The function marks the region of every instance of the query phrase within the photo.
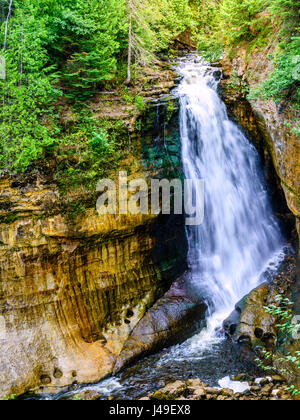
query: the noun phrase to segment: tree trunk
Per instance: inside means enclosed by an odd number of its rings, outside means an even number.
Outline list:
[[[132,51],[132,7],[131,0],[129,0],[129,23],[128,42],[128,61],[127,74],[127,78],[125,82],[126,85],[129,85],[131,81],[131,71]]]
[[[21,41],[21,45],[20,62],[20,75],[21,75],[19,84],[20,86],[22,85],[23,71],[23,48],[24,32],[24,24],[22,21],[22,26]],[[24,20],[24,16],[23,14],[23,18]]]

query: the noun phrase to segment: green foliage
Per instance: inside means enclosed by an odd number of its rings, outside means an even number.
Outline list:
[[[108,135],[106,131],[105,130],[101,128],[97,130],[96,127],[92,133],[92,137],[88,142],[87,144],[90,148],[92,152],[97,154],[97,155],[100,159],[104,157],[107,153],[113,153],[114,151],[114,143],[109,141]]]
[[[198,26],[196,30],[196,37],[199,51],[204,58],[211,62],[218,60],[222,56],[224,49],[224,38],[220,30],[220,5],[214,0],[200,0],[194,6],[196,7],[198,19]]]
[[[110,126],[105,127],[105,122],[101,121],[97,121],[86,110],[82,110],[77,117],[77,124],[70,129],[61,140],[60,147],[57,153],[57,159],[59,162],[57,170],[57,180],[62,190],[65,191],[75,186],[84,185],[86,188],[93,189],[99,180],[116,167],[119,156],[116,149],[122,145],[118,144],[117,134],[119,128],[114,129]]]
[[[300,391],[294,386],[296,385],[292,385],[286,388],[286,390],[290,392],[293,396],[297,396],[300,395]],[[298,355],[300,358],[300,351]]]
[[[208,38],[204,36],[199,36],[198,39],[198,47],[202,57],[206,60],[212,63],[219,60],[221,57],[224,51],[224,42],[219,38]]]
[[[265,307],[265,311],[270,314],[277,318],[277,322],[276,327],[277,327],[282,340],[286,340],[290,339],[293,333],[299,331],[299,325],[295,325],[293,322],[293,309],[294,303],[287,298],[285,298],[281,295],[276,295],[276,304],[273,304],[268,307]],[[300,351],[296,351],[294,356],[289,352],[282,357],[278,358],[279,362],[286,364],[289,363],[293,363],[297,369],[300,369]],[[272,362],[273,354],[272,352],[266,351],[264,349],[263,353],[264,359],[267,361]],[[266,371],[273,370],[273,366],[266,366],[260,359],[256,359],[258,365]],[[292,385],[286,389],[293,395],[300,395],[300,391]],[[286,373],[286,370],[284,368],[280,370],[282,374]]]
[[[146,109],[145,102],[144,98],[138,94],[132,93],[126,86],[122,95],[128,105],[135,105],[139,111],[143,112]]]
[[[287,22],[293,21],[297,24],[299,20],[300,0],[272,0],[271,2],[270,9],[274,15],[280,15],[287,19]]]
[[[138,64],[146,65],[155,60],[155,53],[160,52],[166,52],[168,48],[181,33],[188,27],[192,27],[194,21],[189,0],[126,0],[126,13],[128,21],[132,22],[129,39],[130,41],[129,45],[134,64]]]
[[[50,154],[59,155],[60,151],[69,148],[68,154],[79,153],[80,169],[84,170],[85,165],[89,166],[88,173],[94,172],[87,163],[88,155],[98,163],[109,161],[117,150],[110,132],[95,122],[91,123],[83,122],[82,115],[90,119],[86,105],[97,92],[105,87],[114,88],[125,80],[125,71],[128,47],[129,11],[129,0],[13,0],[13,7],[9,14],[10,0],[0,0],[0,36],[1,46],[0,55],[5,57],[7,80],[0,80],[0,174],[22,172],[37,160]],[[275,70],[256,95],[279,100],[288,98],[295,103],[299,103],[299,77],[300,63],[299,32],[296,28],[299,20],[299,0],[190,0],[131,0],[134,8],[133,32],[134,36],[133,55],[133,65],[138,66],[152,59],[156,53],[168,51],[176,38],[189,27],[193,34],[204,57],[213,61],[221,57],[225,46],[231,47],[245,40],[267,39],[269,27],[265,18],[257,16],[258,12],[270,9],[273,14],[286,22],[284,42],[275,60]],[[79,120],[69,132],[61,122],[61,111],[65,106],[80,114]],[[125,92],[124,96],[128,104],[133,105],[142,112],[146,106],[141,95]],[[75,170],[77,178],[79,169],[70,167],[71,180]],[[296,125],[292,128],[297,134],[300,127]]]
[[[136,107],[140,110],[139,111],[143,112],[146,108],[145,103],[145,101],[143,97],[137,94],[136,96],[135,94],[135,103]]]
[[[276,317],[278,321],[278,323],[276,326],[279,330],[285,337],[289,337],[295,330],[295,326],[292,322],[293,316],[293,309],[294,303],[287,298],[283,298],[281,295],[277,295],[276,300],[277,304],[273,304],[268,307],[264,308],[266,312]]]
[[[159,18],[151,26],[153,27],[157,40],[155,50],[163,50],[167,48],[180,33],[184,32],[186,28],[193,28],[194,22],[189,0],[156,0],[157,5],[155,15]]]
[[[120,24],[124,18],[124,1],[116,0],[88,0],[84,2],[77,0],[72,6],[62,11],[61,17],[59,23],[59,36],[57,36],[57,42],[61,44],[60,49],[64,54],[67,50],[72,51],[62,69],[63,76],[62,79],[67,83],[67,88],[66,94],[78,100],[83,101],[88,97],[93,95],[100,83],[109,80],[113,78],[117,69],[117,55],[120,51],[121,46],[119,41],[125,33],[126,23]]]
[[[274,60],[274,64],[275,70],[271,73],[269,78],[257,89],[251,93],[250,98],[254,99],[258,97],[265,99],[271,98],[275,101],[279,101],[284,100],[289,102],[299,109],[300,97],[300,42],[299,27],[300,1],[280,0],[272,0],[270,9],[275,16],[279,16],[284,21],[284,29],[282,33],[283,41],[279,46],[278,53]],[[292,129],[298,135],[300,131],[299,126]]]
[[[292,104],[295,108],[299,109],[300,97],[300,41],[299,26],[300,0],[223,0],[219,1],[213,0],[201,0],[193,2],[197,6],[198,26],[197,36],[199,49],[204,58],[213,61],[221,57],[223,50],[226,49],[228,55],[232,57],[240,44],[246,47],[249,55],[256,49],[266,49],[271,46],[273,51],[278,43],[277,53],[273,58],[274,69],[262,85],[250,92],[249,99],[272,99],[278,102],[283,100]],[[299,123],[294,124],[290,122],[292,129],[296,134],[300,134]],[[274,33],[275,27],[278,33]]]
[[[197,37],[199,49],[204,57],[210,61],[215,61],[221,57],[226,46],[229,50],[245,40],[249,41],[257,37],[260,32],[265,30],[266,24],[265,17],[256,15],[265,9],[268,0],[223,0],[219,1],[213,0],[198,0],[197,4],[198,24]]]
[[[0,398],[0,400],[5,401],[14,401],[16,399],[16,395],[14,394],[10,394],[12,395],[5,396],[2,398]]]

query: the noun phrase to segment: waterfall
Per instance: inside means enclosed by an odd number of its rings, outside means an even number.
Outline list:
[[[179,63],[179,70],[182,80],[177,90],[180,101],[180,127],[184,173],[187,179],[203,179],[205,184],[205,213],[203,225],[187,227],[189,250],[188,260],[191,273],[193,291],[208,301],[209,310],[207,330],[201,334],[201,340],[211,338],[215,330],[230,313],[238,301],[264,280],[263,275],[271,262],[281,257],[284,242],[278,225],[272,211],[258,153],[237,125],[229,120],[225,105],[217,94],[220,70],[207,66],[195,55]]]

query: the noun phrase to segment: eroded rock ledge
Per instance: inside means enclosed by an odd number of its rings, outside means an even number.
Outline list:
[[[249,387],[245,392],[235,392],[231,389],[225,388],[218,388],[210,387],[199,379],[192,379],[188,381],[178,381],[169,384],[164,388],[147,397],[143,398],[143,400],[180,400],[184,401],[189,400],[200,400],[204,401],[213,400],[221,401],[232,400],[287,400],[292,399],[291,395],[286,391],[286,385],[284,385],[284,380],[278,376],[256,379],[242,374],[237,378],[232,378],[237,384],[240,383]]]
[[[96,194],[79,188],[67,197],[63,197],[53,178],[53,169],[50,162],[45,162],[45,168],[37,167],[30,173],[21,177],[5,177],[0,179],[0,315],[1,319],[0,354],[0,397],[13,394],[19,395],[31,391],[57,391],[71,384],[96,382],[111,373],[122,348],[133,330],[147,311],[168,289],[174,280],[185,271],[186,243],[183,218],[179,216],[142,215],[134,216],[99,216],[95,210]],[[135,145],[135,155],[126,159],[126,167],[130,166],[130,177],[139,178],[149,176],[149,169],[156,160],[155,172],[159,170],[161,162],[157,162],[157,155],[163,160],[160,152],[169,146],[167,165],[172,174],[179,165],[180,151],[178,144],[178,128],[175,115],[174,132],[171,124],[163,123],[164,137],[160,142],[157,132],[153,142],[153,133],[144,131],[130,134]],[[162,79],[158,73],[153,85],[157,99],[160,92],[166,93],[175,85],[168,69]],[[66,201],[74,207],[84,202],[84,212],[71,213]],[[123,103],[120,110],[116,101],[113,105],[113,116],[119,118]],[[156,108],[147,116],[148,120],[157,115]],[[128,123],[129,133],[133,130],[133,123]]]
[[[234,59],[224,58],[220,64],[223,70],[223,79],[221,83],[222,94],[230,113],[255,141],[258,149],[265,160],[266,165],[273,165],[285,195],[286,202],[290,210],[295,217],[298,234],[300,239],[300,146],[299,136],[292,131],[293,121],[299,118],[299,113],[283,103],[276,103],[271,100],[266,101],[256,100],[247,100],[247,94],[250,88],[256,88],[267,78],[272,68],[272,62],[263,52],[255,51],[249,58],[245,48],[239,48]],[[291,127],[287,126],[286,121],[291,122]],[[286,211],[278,209],[283,213]]]

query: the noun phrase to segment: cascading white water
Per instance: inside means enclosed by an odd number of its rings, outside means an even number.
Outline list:
[[[261,276],[272,260],[277,260],[282,256],[283,240],[276,220],[272,212],[258,154],[238,126],[229,120],[225,105],[217,94],[218,81],[215,75],[221,71],[205,65],[198,57],[194,56],[187,60],[183,60],[179,66],[179,73],[183,77],[177,92],[180,98],[180,127],[182,146],[182,156],[185,178],[190,179],[203,179],[205,184],[205,213],[203,225],[187,228],[189,248],[189,264],[192,275],[193,289],[207,300],[209,305],[208,328],[201,335],[202,342],[213,338],[215,328],[222,325],[223,321],[233,309],[235,304],[262,281]]]

